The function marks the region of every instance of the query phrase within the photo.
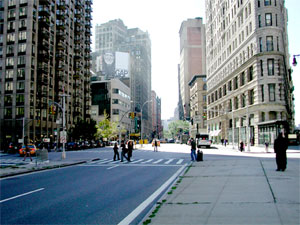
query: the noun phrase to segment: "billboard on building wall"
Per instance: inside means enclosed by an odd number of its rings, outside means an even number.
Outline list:
[[[98,57],[97,58],[97,72],[101,72],[107,79],[118,78],[126,78],[130,77],[130,57],[129,53],[125,52],[115,52],[113,53],[106,53]]]

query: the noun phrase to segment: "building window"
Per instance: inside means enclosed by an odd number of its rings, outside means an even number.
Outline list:
[[[19,21],[19,27],[20,29],[28,27],[27,26],[27,20],[23,19]]]
[[[249,82],[253,80],[253,66],[250,66],[248,70],[248,82]]]
[[[13,82],[6,82],[5,85],[5,91],[13,91]]]
[[[14,53],[14,45],[8,45],[7,47],[7,51],[6,52],[8,55],[11,54],[13,55]]]
[[[15,9],[12,9],[8,11],[8,18],[15,18],[16,14],[16,13]]]
[[[272,26],[272,14],[270,13],[266,13],[265,16],[265,25],[268,26]]]
[[[7,42],[14,42],[15,40],[15,33],[8,33],[7,36]]]
[[[25,98],[24,99],[24,94],[17,94],[16,97],[16,103],[19,104],[24,104]]]
[[[238,78],[237,75],[234,79],[234,90],[238,89]]]
[[[257,3],[258,7],[260,7],[260,0],[258,0]]]
[[[207,85],[205,83],[203,86],[203,90],[207,90]]]
[[[277,51],[279,51],[279,37],[277,36],[276,40],[277,38]]]
[[[261,15],[258,15],[258,19],[259,27],[261,27]]]
[[[265,112],[261,112],[261,122],[264,122],[265,120]]]
[[[263,50],[263,44],[261,36],[259,39],[259,47],[261,53]]]
[[[269,76],[273,76],[274,74],[274,59],[268,59],[267,62],[268,70],[268,74]]]
[[[14,71],[12,70],[6,70],[6,73],[5,78],[8,79],[12,79],[14,74]]]
[[[263,103],[264,101],[264,85],[261,85],[261,99]]]
[[[270,6],[271,4],[271,0],[264,0],[264,5],[266,6]]]
[[[248,95],[249,97],[249,101],[248,101],[250,105],[253,105],[254,103],[254,90],[253,89],[249,91],[249,95]]]
[[[267,36],[266,39],[266,50],[269,51],[273,51],[274,50],[273,45],[273,36]]]
[[[261,76],[263,76],[263,60],[260,60],[260,66],[261,72]]]
[[[7,30],[15,30],[15,21],[8,21],[7,28]]]
[[[19,16],[21,17],[22,16],[26,16],[26,9],[28,8],[24,7],[21,7],[19,10]]]
[[[6,58],[6,66],[14,66],[14,58],[12,57],[8,57],[10,58]]]
[[[244,107],[246,106],[246,98],[245,94],[242,94],[241,97],[241,106]]]
[[[17,78],[20,79],[24,79],[25,77],[25,68],[19,68],[17,72]]]
[[[25,65],[26,64],[26,60],[25,56],[19,56],[18,59],[18,65]]]
[[[18,50],[19,53],[25,53],[26,51],[26,43],[19,43]]]
[[[119,115],[119,109],[112,109],[112,114],[115,115]]]
[[[237,95],[234,99],[234,108],[237,109],[239,108],[238,103],[238,98]]]
[[[223,96],[226,96],[227,94],[226,84],[225,86],[224,84],[223,89]]]
[[[273,101],[271,102],[275,101],[275,84],[268,84],[269,96],[269,101]]]
[[[240,86],[243,86],[245,83],[245,72],[242,72],[240,76]]]
[[[17,82],[17,88],[15,88],[19,91],[24,91],[25,87],[25,83],[23,82]]]
[[[23,31],[19,32],[19,41],[22,40],[26,40],[26,31]]]
[[[7,105],[11,105],[12,103],[12,95],[5,95],[4,98],[4,104]]]
[[[4,114],[5,118],[11,118],[12,116],[12,108],[5,108],[4,110]]]
[[[19,117],[19,118],[24,116],[24,107],[16,107],[16,116]]]
[[[232,81],[229,81],[228,84],[228,90],[231,91],[232,91]]]

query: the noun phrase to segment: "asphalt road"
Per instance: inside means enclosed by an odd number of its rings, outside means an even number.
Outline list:
[[[171,177],[178,171],[184,168],[189,160],[189,154],[153,152],[145,151],[134,151],[133,163],[128,163],[122,164],[118,162],[111,162],[112,154],[111,150],[107,149],[94,150],[82,152],[67,152],[67,156],[71,154],[75,154],[73,158],[80,154],[94,154],[101,160],[81,165],[35,173],[24,176],[19,176],[1,180],[0,184],[1,194],[0,207],[1,205],[1,224],[118,224],[125,218],[135,209],[155,192]],[[140,221],[135,220],[130,224],[136,224]],[[144,217],[140,213],[139,218]],[[57,157],[53,155],[50,157]]]

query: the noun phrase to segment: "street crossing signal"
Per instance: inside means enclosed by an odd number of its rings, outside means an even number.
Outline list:
[[[207,116],[206,112],[203,112],[203,119],[206,119],[207,117]]]

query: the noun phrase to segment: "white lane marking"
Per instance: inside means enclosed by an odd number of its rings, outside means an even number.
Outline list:
[[[162,159],[160,159],[152,163],[155,164],[156,164],[164,160]]]
[[[185,159],[182,159],[178,160],[179,161],[175,164],[181,164],[184,160]]]
[[[131,224],[132,221],[147,207],[167,188],[176,178],[179,174],[183,171],[187,164],[185,164],[168,180],[158,189],[149,197],[135,209],[125,218],[117,225],[126,225]]]
[[[106,169],[108,170],[118,167],[120,165],[117,165],[113,166]]]
[[[40,191],[44,190],[46,188],[42,188],[29,192],[19,195],[9,198],[2,200],[0,202],[1,203],[11,200],[21,197],[27,195]]]
[[[141,163],[143,164],[148,163],[154,160],[155,159],[150,159],[148,160]]]
[[[129,164],[133,164],[143,161],[145,159],[140,159],[135,161],[134,161]]]
[[[175,159],[169,159],[169,160],[164,163],[164,164],[168,164],[174,160]]]

